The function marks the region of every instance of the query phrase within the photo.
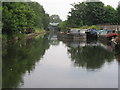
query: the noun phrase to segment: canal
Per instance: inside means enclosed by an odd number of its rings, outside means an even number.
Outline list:
[[[2,56],[3,60],[2,69],[2,84],[3,88],[118,88],[118,62],[116,58],[115,57],[115,53],[112,47],[98,41],[74,40],[70,40],[60,39],[54,34],[47,34],[41,37],[38,36],[34,38],[26,40],[23,40],[16,43],[14,42],[3,45]]]

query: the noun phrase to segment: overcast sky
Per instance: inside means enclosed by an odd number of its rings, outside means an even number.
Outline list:
[[[73,7],[69,4],[71,4],[75,2],[76,3],[84,1],[82,0],[33,0],[31,1],[36,1],[40,3],[44,8],[46,12],[47,13],[51,15],[54,14],[58,14],[62,20],[66,20],[67,18],[68,13],[71,9]],[[110,5],[115,8],[118,6],[118,3],[120,0],[99,0],[101,1],[106,5]]]

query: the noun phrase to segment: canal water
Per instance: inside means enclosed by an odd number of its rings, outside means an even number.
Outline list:
[[[2,72],[3,77],[2,84],[3,88],[118,88],[118,62],[116,58],[115,57],[114,49],[106,44],[98,41],[74,40],[69,40],[61,39],[57,38],[57,35],[53,34],[55,35],[46,34],[45,36],[41,37],[37,37],[15,43],[8,43],[5,45],[3,45],[2,55],[3,59]]]

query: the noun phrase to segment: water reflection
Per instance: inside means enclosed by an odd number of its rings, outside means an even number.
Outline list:
[[[66,40],[57,38],[57,35],[53,33],[50,33],[41,38],[42,37],[33,38],[28,40],[24,40],[17,43],[8,43],[5,45],[3,45],[3,75],[3,88],[14,88],[18,87],[27,88],[47,88],[54,88],[65,87],[69,88],[72,87],[76,88],[85,87],[91,88],[89,87],[97,87],[95,88],[102,87],[117,87],[117,69],[116,63],[114,60],[114,55],[112,47],[110,47],[106,45],[96,41],[88,41],[84,40],[80,41],[72,40]],[[99,72],[93,71],[97,69],[101,69],[101,71]],[[113,63],[110,65],[106,65],[106,61],[108,63]],[[88,72],[87,70],[93,70],[92,72]],[[74,63],[74,66],[70,65]],[[85,67],[85,69],[84,69],[80,67]],[[94,79],[98,81],[95,82]]]
[[[50,45],[55,45],[53,46],[57,45],[55,46],[59,45],[60,42],[57,37],[57,34],[53,32],[48,32],[50,33],[47,33],[44,37],[48,39],[50,42],[49,41]]]
[[[116,55],[116,57],[119,63],[120,63],[120,54]]]
[[[116,54],[115,52],[116,55],[115,55],[119,63],[120,63],[120,44],[118,45],[116,45],[115,50]]]
[[[62,41],[70,48],[67,49],[69,50],[67,50],[70,57],[75,66],[84,67],[88,69],[92,69],[92,70],[101,68],[106,62],[110,63],[111,62],[114,60],[114,54],[111,50],[110,48],[109,50],[109,46],[105,46],[105,45],[99,42],[95,41],[73,41],[67,40],[69,41],[64,40],[66,41]]]
[[[3,64],[2,72],[3,70],[2,74],[3,78],[2,84],[3,82],[2,87],[5,88],[13,88],[18,87],[19,83],[23,84],[23,78],[22,78],[25,73],[28,72],[30,73],[35,67],[35,63],[39,61],[43,56],[45,52],[49,47],[50,46],[49,43],[48,39],[44,38],[35,38],[33,39],[29,39],[25,41],[21,41],[17,43],[8,43],[5,45],[3,45],[2,54],[3,62],[2,66]]]

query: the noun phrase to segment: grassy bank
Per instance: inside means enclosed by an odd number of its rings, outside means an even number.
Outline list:
[[[35,32],[34,33],[26,34],[21,34],[21,33],[8,36],[9,35],[3,34],[2,35],[2,43],[10,42],[14,42],[25,39],[29,39],[37,36],[41,36],[45,34],[47,32],[44,30],[42,30],[38,28],[35,28]]]
[[[43,35],[47,32],[44,30],[42,30],[38,28],[35,28],[35,32],[33,33],[27,34],[25,35],[25,39],[34,38],[32,37],[41,36]]]

